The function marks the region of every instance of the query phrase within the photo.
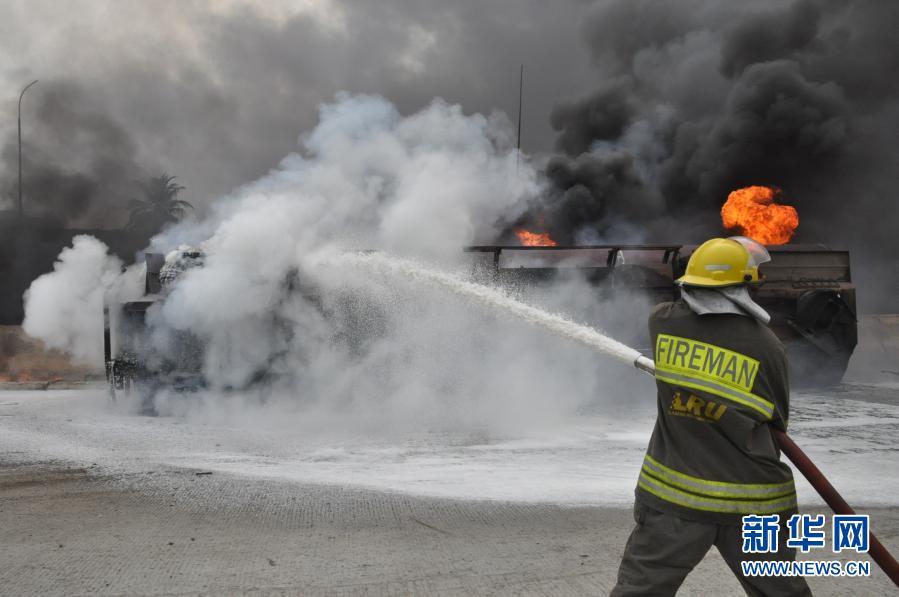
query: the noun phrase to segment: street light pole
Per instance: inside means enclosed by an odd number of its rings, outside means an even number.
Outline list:
[[[36,84],[39,80],[34,80],[25,87],[20,94],[18,102],[18,206],[19,218],[23,217],[22,186],[22,143],[21,120],[21,107],[22,99],[26,91],[32,86]]]

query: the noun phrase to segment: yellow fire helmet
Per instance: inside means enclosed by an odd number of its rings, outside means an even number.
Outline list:
[[[756,241],[742,236],[726,238],[714,238],[707,241],[694,250],[688,262],[685,274],[677,280],[677,284],[705,287],[724,287],[759,281],[759,265],[770,261],[770,255],[765,247]]]

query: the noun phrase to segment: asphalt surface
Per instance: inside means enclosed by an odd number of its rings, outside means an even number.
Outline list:
[[[228,426],[143,418],[125,413],[105,414],[95,396],[74,392],[0,392],[0,595],[142,594],[147,595],[606,595],[613,585],[620,555],[633,522],[626,502],[636,468],[603,492],[572,484],[576,500],[555,499],[545,488],[548,471],[571,459],[594,457],[593,470],[603,471],[595,451],[617,448],[625,460],[639,458],[642,437],[598,432],[579,443],[498,443],[507,468],[470,438],[407,442],[387,450],[382,439],[373,444],[354,439],[347,454],[329,448],[301,467],[285,468],[284,460],[297,460],[308,444],[278,450],[268,445],[269,435],[244,436]],[[798,441],[812,447],[842,479],[867,478],[867,487],[837,486],[861,502],[882,542],[899,552],[899,517],[893,485],[897,464],[897,390],[854,387],[825,396],[811,395],[795,400]],[[742,590],[714,549],[683,585],[681,595],[740,595]],[[885,595],[894,589],[876,568],[869,579],[809,579],[815,595]],[[435,470],[462,468],[458,475],[435,476],[424,464],[438,459]],[[800,491],[804,511],[823,511],[808,494]],[[485,480],[500,474],[506,493],[500,494]],[[561,468],[561,477],[579,474],[582,468]],[[845,418],[838,425],[823,414],[831,411]],[[507,462],[520,464],[514,477]],[[380,459],[394,462],[378,469]],[[474,459],[467,469],[459,460]],[[376,472],[362,477],[363,467]]]

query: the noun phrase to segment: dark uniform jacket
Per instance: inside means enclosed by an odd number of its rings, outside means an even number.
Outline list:
[[[637,501],[657,510],[700,521],[738,523],[745,514],[781,514],[781,520],[796,512],[796,496],[791,469],[781,461],[772,428],[786,430],[789,411],[789,390],[787,364],[783,346],[767,326],[750,317],[732,314],[696,315],[683,300],[658,305],[650,315],[649,326],[654,349],[658,398],[658,416],[639,478],[636,494]]]

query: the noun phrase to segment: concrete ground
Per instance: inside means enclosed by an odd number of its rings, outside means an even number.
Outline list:
[[[283,459],[299,459],[298,452],[276,452],[258,435],[237,446],[226,428],[91,410],[95,398],[82,392],[0,392],[0,595],[150,594],[154,595],[603,595],[612,588],[622,548],[633,523],[627,503],[635,467],[617,490],[623,498],[598,497],[590,503],[519,499],[462,499],[458,495],[492,495],[490,487],[465,486],[457,494],[451,485],[476,476],[474,467],[457,477],[434,477],[428,482],[442,484],[439,493],[456,497],[422,496],[388,487],[426,487],[409,481],[429,473],[409,451],[396,461],[399,468],[413,466],[414,471],[399,478],[392,468],[376,469],[386,479],[380,488],[360,487],[349,474],[343,483],[303,481],[318,468],[283,469]],[[828,397],[828,408],[848,413],[843,425],[821,420],[817,396],[800,398],[795,402],[801,443],[836,447],[830,467],[840,462],[872,461],[867,471],[837,470],[847,480],[866,475],[868,487],[840,486],[850,499],[890,494],[896,469],[897,390],[855,388]],[[714,549],[685,582],[681,595],[741,595],[740,587]],[[815,595],[882,595],[895,593],[886,577],[874,567],[870,579],[809,579]],[[882,542],[899,552],[899,512],[889,500],[866,508]],[[645,439],[606,435],[598,446],[617,446],[625,460],[638,460]],[[533,477],[518,475],[518,494],[540,493],[545,474],[535,468]],[[531,443],[519,452],[503,446],[506,461],[527,457],[523,470],[540,462]],[[859,424],[875,417],[880,423],[868,443],[860,438]],[[321,463],[332,468],[359,462],[330,453]],[[511,478],[498,461],[487,461],[487,474]],[[809,496],[800,491],[804,511],[823,511]],[[599,458],[583,446],[582,453],[593,458],[592,470],[603,471]],[[233,466],[243,452],[254,453],[259,459]],[[380,447],[369,451],[385,461],[396,456]],[[465,457],[478,458],[474,448],[465,448]],[[564,469],[564,476],[574,476],[580,469]],[[570,491],[593,495],[574,484]],[[454,460],[446,459],[440,467],[452,468]],[[581,453],[564,452],[565,461]],[[813,559],[831,559],[825,551]],[[374,460],[360,461],[371,469]]]
[[[219,475],[198,475],[192,471],[167,471],[148,483],[135,482],[130,489],[83,469],[61,467],[52,463],[6,464],[0,474],[0,521],[5,539],[0,547],[0,593],[7,595],[75,595],[100,594],[183,595],[603,595],[611,591],[622,547],[633,522],[626,509],[430,499],[332,486],[289,486]],[[739,595],[743,593],[714,549],[688,578],[680,595]],[[890,595],[889,582],[878,570],[869,579],[809,579],[815,595]],[[899,548],[899,517],[894,510],[869,510],[884,541]]]

